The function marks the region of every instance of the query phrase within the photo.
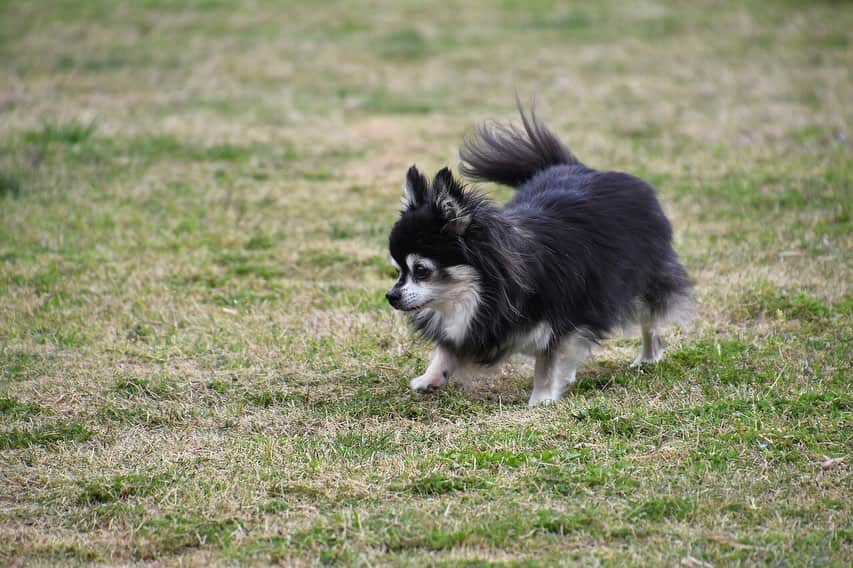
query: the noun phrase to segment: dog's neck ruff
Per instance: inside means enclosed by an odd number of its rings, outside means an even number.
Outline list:
[[[467,266],[454,266],[446,270],[455,283],[445,291],[441,299],[432,303],[429,307],[417,313],[413,319],[415,325],[422,333],[433,340],[449,342],[457,346],[461,346],[468,335],[471,323],[477,315],[481,301],[481,288],[476,270]]]

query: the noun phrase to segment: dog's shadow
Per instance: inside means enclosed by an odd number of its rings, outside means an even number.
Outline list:
[[[533,363],[520,359],[514,358],[498,369],[470,375],[453,380],[451,387],[460,389],[466,398],[477,401],[499,402],[503,404],[519,404],[528,402],[532,388],[533,376]],[[577,383],[566,390],[564,396],[592,395],[613,390],[618,387],[627,384],[629,380],[624,369],[614,362],[602,361],[586,363],[579,371]]]

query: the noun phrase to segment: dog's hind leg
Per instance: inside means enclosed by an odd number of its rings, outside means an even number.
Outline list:
[[[560,399],[565,389],[576,382],[576,372],[578,368],[590,355],[593,342],[581,331],[577,331],[563,340],[552,350],[537,355],[535,365],[533,390],[528,405],[533,406],[554,402]]]
[[[663,326],[669,323],[676,323],[683,328],[693,316],[693,302],[690,290],[691,285],[685,271],[677,261],[673,260],[666,266],[666,271],[656,279],[636,305],[635,318],[640,323],[642,334],[642,348],[630,367],[638,367],[645,363],[656,363],[662,359],[664,352],[664,343],[657,332]]]
[[[642,347],[640,352],[629,367],[638,367],[645,363],[655,363],[661,360],[664,354],[663,341],[657,333],[655,328],[651,322],[644,322],[641,324],[642,336]]]

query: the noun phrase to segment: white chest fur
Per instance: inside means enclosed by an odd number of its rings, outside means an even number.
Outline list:
[[[477,316],[481,295],[481,291],[476,270],[467,266],[455,266],[447,269],[452,283],[443,291],[441,299],[432,307],[433,319],[445,338],[458,345],[464,342],[473,319]]]

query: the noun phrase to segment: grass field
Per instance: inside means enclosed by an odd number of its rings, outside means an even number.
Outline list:
[[[853,560],[851,208],[853,180],[853,5],[841,2],[607,2],[566,5],[549,1],[397,2],[58,1],[0,0],[0,564],[106,563],[211,564],[247,563],[404,565],[583,564],[848,566]],[[675,227],[677,248],[697,284],[698,316],[692,329],[672,332],[665,361],[641,371],[627,369],[639,343],[630,337],[609,341],[582,372],[583,382],[558,405],[530,410],[531,363],[515,359],[496,376],[424,397],[409,393],[406,381],[423,370],[429,351],[383,301],[393,278],[386,250],[387,233],[397,214],[402,175],[413,160],[428,171],[456,163],[459,140],[479,119],[513,119],[516,89],[587,165],[636,173],[655,183]],[[498,200],[510,190],[487,186]]]

